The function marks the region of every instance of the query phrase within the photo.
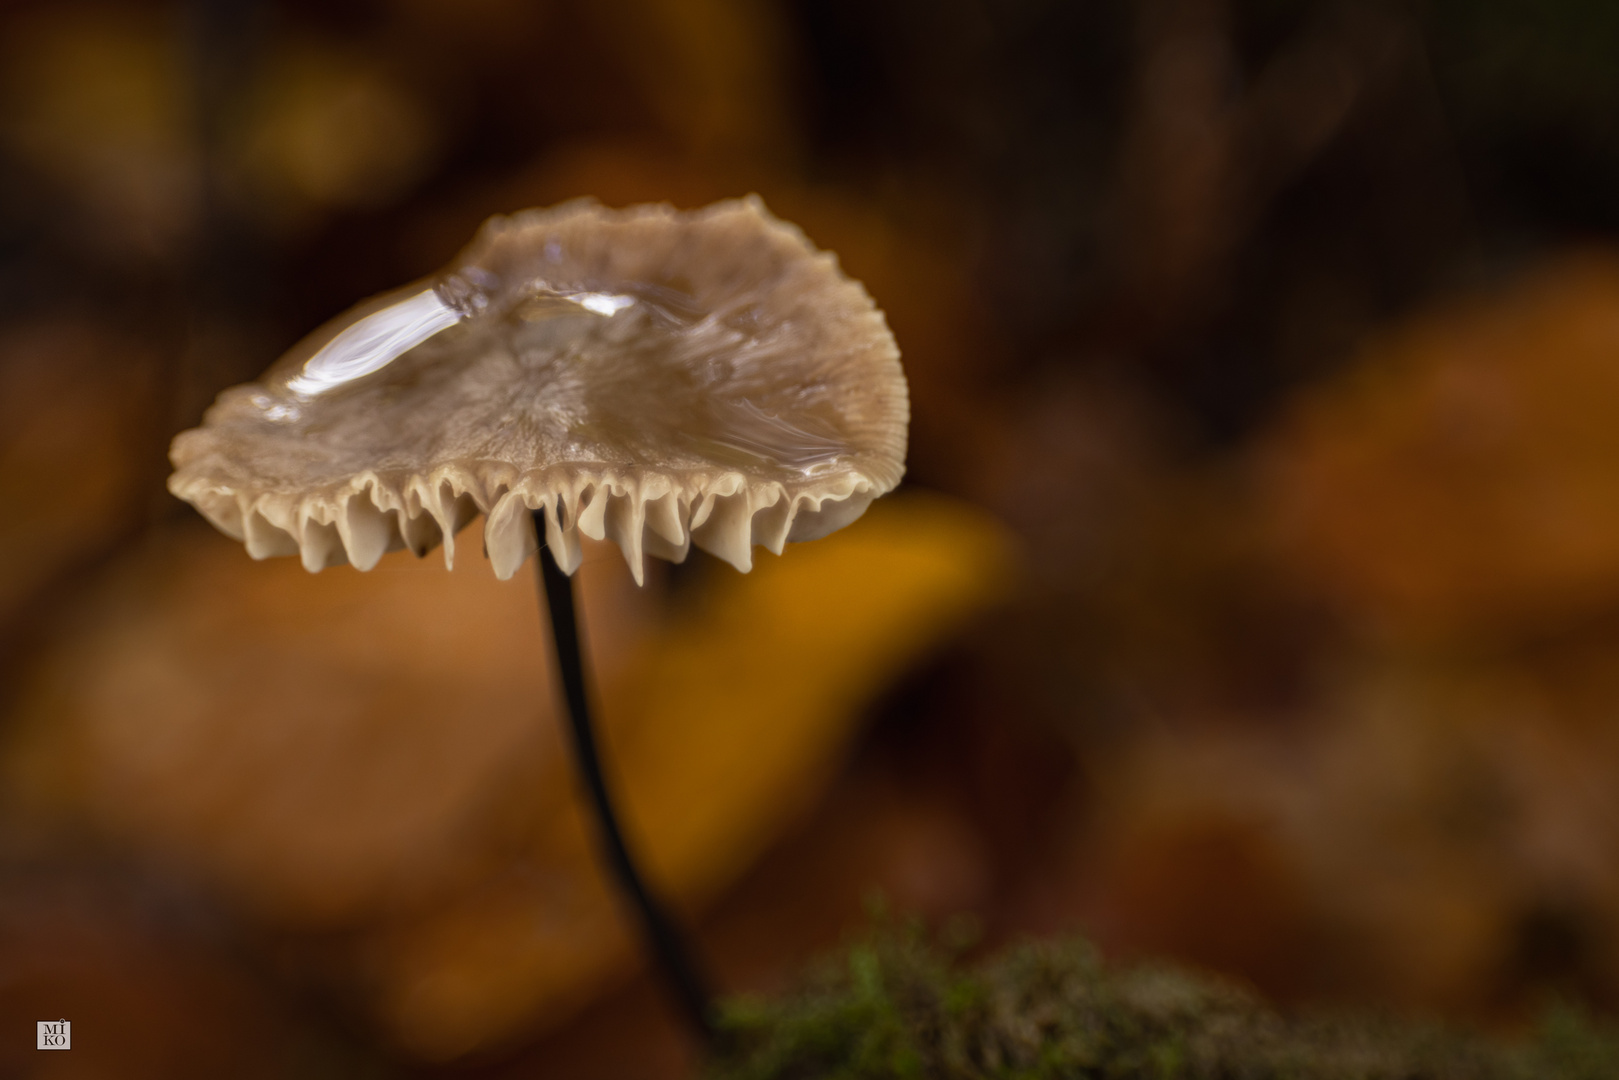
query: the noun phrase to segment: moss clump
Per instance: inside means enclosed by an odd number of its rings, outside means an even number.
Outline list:
[[[854,947],[837,961],[821,965],[797,992],[777,1000],[738,999],[728,1003],[724,1014],[732,1052],[711,1067],[711,1080],[866,1080],[916,1078],[1019,1078],[1289,1080],[1594,1080],[1619,1076],[1619,1040],[1573,1013],[1555,1013],[1532,1042],[1509,1046],[1435,1027],[1353,1016],[1283,1017],[1244,990],[1159,966],[1106,972],[1091,947],[1077,940],[1023,945],[970,969],[913,933],[884,933]]]

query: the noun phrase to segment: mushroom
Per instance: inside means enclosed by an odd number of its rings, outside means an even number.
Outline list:
[[[862,287],[839,272],[836,262],[750,197],[685,214],[654,205],[613,212],[587,200],[491,220],[447,271],[360,305],[303,340],[257,382],[226,390],[198,428],[175,439],[170,489],[258,557],[299,553],[310,571],[344,561],[367,570],[389,549],[407,545],[420,554],[442,541],[449,562],[455,533],[478,512],[488,514],[484,540],[496,576],[509,579],[538,545],[527,516],[542,511],[544,540],[565,573],[579,565],[579,534],[618,543],[639,583],[646,554],[681,562],[692,542],[746,572],[755,543],[779,554],[787,541],[810,540],[849,523],[902,476],[909,402],[892,335]]]
[[[581,561],[580,535],[616,542],[640,584],[646,555],[682,562],[693,543],[746,572],[756,543],[780,555],[786,542],[815,539],[853,521],[902,476],[909,405],[895,342],[867,293],[799,233],[751,197],[685,213],[660,205],[613,211],[587,200],[491,220],[448,270],[358,306],[306,338],[256,382],[222,392],[201,426],[174,439],[170,488],[256,557],[298,553],[310,572],[344,561],[368,570],[389,550],[405,546],[422,555],[441,542],[450,563],[457,531],[482,511],[486,549],[497,578],[508,579],[537,551],[578,766],[597,815],[606,855],[688,1017],[711,1043],[715,1034],[709,995],[673,923],[641,876],[617,822],[596,746],[570,577]]]

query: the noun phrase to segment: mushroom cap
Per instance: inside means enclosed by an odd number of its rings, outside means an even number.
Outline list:
[[[223,391],[199,427],[176,436],[169,488],[258,558],[298,552],[309,571],[344,562],[369,570],[387,550],[407,546],[421,555],[442,541],[450,563],[455,533],[480,512],[486,514],[485,545],[497,577],[509,578],[538,547],[529,511],[544,510],[545,540],[568,573],[580,560],[579,534],[617,542],[639,582],[644,554],[681,561],[693,543],[747,572],[754,543],[779,554],[786,542],[813,539],[853,521],[902,476],[910,405],[894,339],[863,286],[840,273],[836,261],[750,196],[685,213],[660,205],[611,210],[587,199],[489,220],[448,270],[362,304],[311,334],[255,382]]]

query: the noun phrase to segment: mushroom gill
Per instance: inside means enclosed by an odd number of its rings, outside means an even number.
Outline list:
[[[442,542],[449,563],[456,531],[486,513],[485,544],[496,576],[509,579],[537,546],[530,512],[543,513],[545,541],[566,573],[579,565],[579,535],[617,542],[639,582],[646,554],[680,562],[693,543],[747,572],[755,543],[779,554],[786,542],[817,538],[854,520],[902,476],[909,406],[895,342],[869,295],[794,227],[771,216],[756,196],[685,213],[658,205],[612,210],[587,200],[491,219],[447,271],[360,305],[318,330],[252,383],[222,392],[200,426],[175,438],[169,487],[257,557],[298,553],[310,571],[346,561],[369,570],[386,551],[407,546],[420,555]]]

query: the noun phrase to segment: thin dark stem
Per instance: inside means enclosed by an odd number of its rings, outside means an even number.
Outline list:
[[[538,557],[543,598],[548,608],[558,663],[566,699],[573,752],[596,815],[605,854],[618,883],[637,911],[647,942],[682,1011],[709,1048],[716,1046],[717,1035],[707,981],[701,977],[683,938],[661,903],[644,882],[622,834],[602,768],[587,699],[584,666],[571,578],[562,571],[542,541]],[[543,523],[536,514],[536,535],[543,536]]]

